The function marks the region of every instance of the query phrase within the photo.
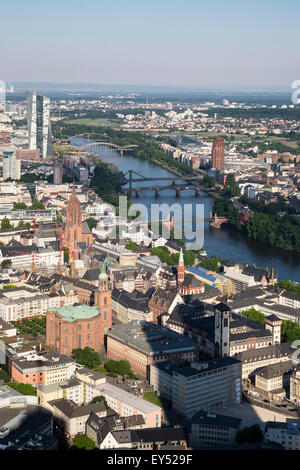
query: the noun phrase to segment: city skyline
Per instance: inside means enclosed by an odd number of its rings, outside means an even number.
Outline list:
[[[117,0],[113,2],[88,0],[84,3],[64,1],[61,5],[55,0],[50,7],[35,0],[24,3],[16,1],[13,9],[8,3],[1,8],[6,20],[2,29],[2,44],[6,44],[1,53],[3,80],[7,82],[21,81],[87,83],[100,83],[128,85],[141,84],[148,86],[200,88],[207,87],[289,87],[298,77],[297,44],[297,22],[299,6],[294,0],[289,0],[283,9],[281,2],[267,0],[262,4],[257,1],[242,6],[235,0],[225,3],[215,0],[208,4],[191,0],[185,4],[180,0],[166,1],[163,6],[157,1],[141,5],[135,0],[125,2]]]

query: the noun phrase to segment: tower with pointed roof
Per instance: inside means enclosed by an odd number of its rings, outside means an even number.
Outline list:
[[[65,247],[69,248],[70,253],[74,252],[74,258],[78,260],[80,251],[78,244],[84,242],[85,242],[87,246],[91,244],[93,239],[92,235],[89,230],[89,228],[87,232],[85,225],[83,228],[83,224],[87,225],[86,222],[82,223],[82,214],[81,205],[76,195],[76,188],[75,183],[73,183],[72,194],[68,202],[66,210],[66,222],[64,230],[64,240],[63,242]]]
[[[111,290],[109,284],[108,276],[105,269],[105,263],[101,263],[101,269],[100,274],[98,280],[98,288],[95,294],[95,304],[100,312],[101,319],[100,326],[100,337],[103,338],[112,326],[112,320],[111,297]]]
[[[178,263],[177,274],[177,282],[179,286],[181,285],[184,280],[184,276],[185,270],[184,260],[182,248],[181,249]]]

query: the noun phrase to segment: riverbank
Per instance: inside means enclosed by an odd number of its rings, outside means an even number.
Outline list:
[[[222,225],[221,229],[214,229],[210,227],[208,222],[205,222],[203,227],[204,233],[204,241],[203,246],[209,256],[215,255],[219,258],[224,259],[234,259],[237,263],[246,262],[249,264],[254,264],[259,267],[267,267],[271,268],[272,264],[279,276],[279,280],[287,279],[300,282],[300,274],[299,270],[300,260],[300,254],[281,250],[247,237],[246,235],[228,224]],[[122,157],[118,152],[105,149],[95,148],[95,155],[101,158],[103,162],[110,163],[117,167],[124,174],[130,169],[142,175],[161,178],[165,176],[170,177],[177,174],[170,171],[174,170],[167,167],[164,161],[164,167],[147,159],[142,158],[138,158],[130,153],[126,153]],[[194,191],[183,191],[180,198],[176,198],[174,190],[166,190],[161,192],[160,201],[168,205],[179,204],[184,212],[185,208],[189,206],[195,208],[196,204],[203,204],[205,218],[209,218],[210,211],[212,211],[215,199],[210,191],[202,192],[201,190],[199,197],[195,198]],[[152,205],[157,204],[157,200],[153,191],[142,191],[142,196],[139,200],[134,202],[141,203],[146,207],[150,215]],[[81,137],[77,137],[76,139],[72,140],[73,144],[81,147],[88,142]],[[169,185],[169,182],[158,181],[156,186],[162,186]],[[148,186],[150,182],[143,182],[138,185],[144,188]]]

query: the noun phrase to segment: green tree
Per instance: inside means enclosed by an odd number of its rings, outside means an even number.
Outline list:
[[[204,268],[212,271],[217,272],[219,271],[219,267],[220,259],[215,256],[210,256],[212,257],[203,260],[199,262],[199,265]]]
[[[261,323],[263,326],[265,323],[265,317],[263,313],[253,308],[249,308],[251,309],[242,310],[240,313],[245,316],[246,316],[254,321]]]
[[[63,247],[64,260],[64,264],[65,263],[67,264],[69,261],[70,256],[69,249],[68,247]]]
[[[8,218],[7,219],[6,217],[2,219],[1,224],[1,229],[8,229],[13,227]]]
[[[241,430],[237,432],[237,435],[236,440],[238,444],[247,443],[258,443],[263,441],[264,437],[263,433],[261,430],[260,426],[257,424],[254,425],[249,427],[246,427]]]
[[[31,210],[40,210],[44,209],[44,204],[40,201],[34,200],[33,199],[32,204],[29,208]]]
[[[129,376],[131,378],[135,378],[135,377],[131,369],[130,363],[126,360],[114,361],[116,360],[110,360],[106,362],[104,366],[107,371],[113,374],[123,375],[121,376],[125,377],[125,375]]]
[[[290,320],[283,320],[282,323],[281,334],[281,338],[282,342],[294,343],[292,342],[300,339],[300,329],[299,324]]]
[[[79,348],[77,349],[73,349],[72,352],[72,358],[76,360],[79,363],[89,368],[94,368],[101,364],[102,361],[98,353],[91,348],[90,347],[86,347],[83,349]]]
[[[188,251],[184,253],[184,262],[185,266],[192,266],[192,268],[195,264],[197,254],[191,251]]]
[[[19,383],[13,382],[8,382],[7,385],[17,391],[23,395],[37,395],[37,392],[35,388],[30,384]]]
[[[12,261],[8,259],[6,259],[2,261],[1,264],[2,268],[10,268],[12,264]]]
[[[78,449],[91,450],[95,449],[97,447],[96,446],[93,440],[89,438],[86,434],[79,434],[74,438],[73,442],[73,446],[77,447]]]
[[[26,204],[22,202],[18,203],[14,202],[13,205],[13,209],[16,210],[27,209],[27,205]]]
[[[10,378],[7,372],[4,370],[0,368],[0,383],[1,381],[8,382],[9,382]]]
[[[93,228],[96,228],[98,221],[92,217],[90,217],[86,220],[90,230],[92,231]]]
[[[101,396],[97,396],[92,399],[91,404],[99,402],[103,402],[107,410],[109,408],[108,404],[104,396],[100,395]]]
[[[139,246],[134,242],[131,240],[126,243],[125,248],[132,251],[137,251],[139,250]]]
[[[223,190],[222,193],[225,197],[231,198],[232,197],[237,196],[240,194],[240,190],[238,186],[235,181],[235,177],[233,173],[229,173],[226,178],[226,182]]]

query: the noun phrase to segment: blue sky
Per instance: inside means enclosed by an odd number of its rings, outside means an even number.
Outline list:
[[[194,87],[219,86],[229,87],[242,86],[289,87],[293,80],[300,79],[299,26],[300,1],[296,0],[184,0],[52,0],[48,2],[39,0],[15,0],[1,5],[0,51],[1,79],[8,82],[84,82],[108,84],[135,84]]]

